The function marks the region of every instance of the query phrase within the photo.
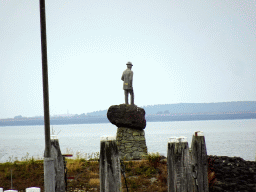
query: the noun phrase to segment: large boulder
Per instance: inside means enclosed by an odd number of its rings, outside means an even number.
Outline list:
[[[145,129],[146,126],[145,111],[143,108],[138,107],[135,105],[119,104],[121,105],[113,105],[109,107],[107,114],[107,116],[110,122],[118,127],[124,127],[128,128],[141,129],[139,130]]]

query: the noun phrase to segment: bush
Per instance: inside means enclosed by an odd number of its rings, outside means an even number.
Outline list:
[[[156,168],[160,162],[161,158],[158,152],[156,153],[152,153],[148,154],[147,158],[151,166],[154,166],[152,167]]]

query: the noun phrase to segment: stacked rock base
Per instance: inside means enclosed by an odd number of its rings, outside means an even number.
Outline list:
[[[147,149],[144,130],[133,129],[131,128],[119,127],[117,131],[116,140],[119,153],[120,159],[127,160],[136,160],[143,159],[147,154]]]

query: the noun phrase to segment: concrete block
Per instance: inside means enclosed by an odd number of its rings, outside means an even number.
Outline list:
[[[46,192],[55,192],[55,177],[56,175],[54,169],[55,171],[54,160],[53,158],[46,158],[45,156],[44,161],[44,187]]]
[[[41,192],[41,189],[38,187],[29,187],[31,188],[26,188],[26,192]]]

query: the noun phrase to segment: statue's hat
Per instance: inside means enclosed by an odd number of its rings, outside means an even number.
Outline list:
[[[129,62],[125,65],[129,65],[133,66],[131,62]]]

